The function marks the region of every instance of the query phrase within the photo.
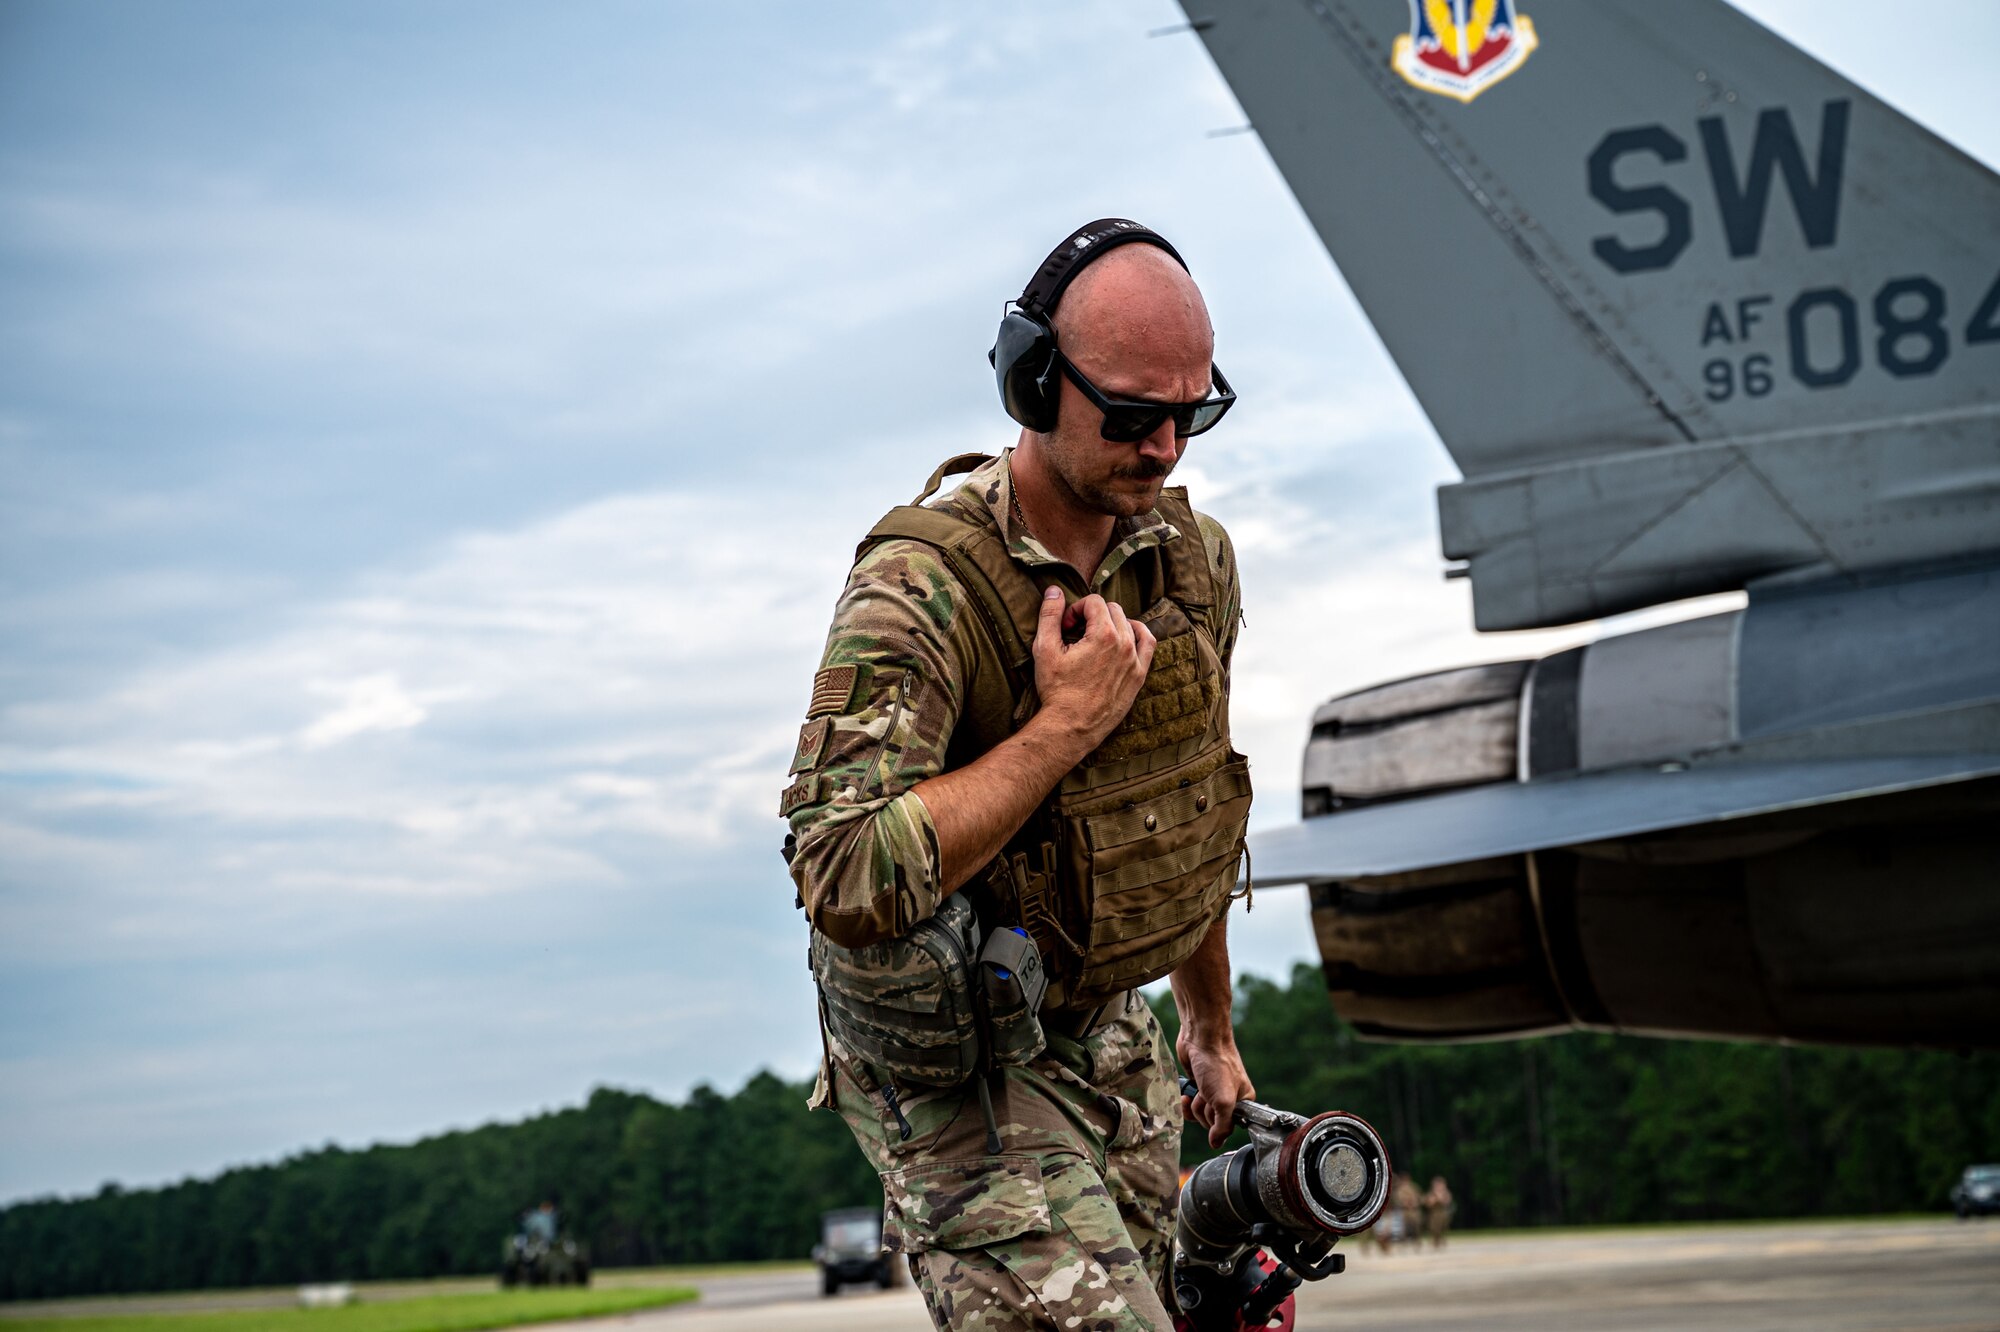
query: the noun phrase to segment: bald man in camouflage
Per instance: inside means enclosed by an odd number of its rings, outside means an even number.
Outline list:
[[[927,505],[968,534],[961,542],[900,537],[887,519],[864,545],[840,597],[782,808],[794,835],[793,875],[814,930],[848,949],[898,937],[962,890],[988,928],[1021,925],[1041,948],[1053,980],[1040,1053],[993,1079],[1001,1152],[994,1155],[971,1091],[901,1085],[831,1036],[813,1106],[836,1108],[884,1181],[887,1246],[904,1253],[939,1328],[1168,1329],[1165,1276],[1183,1116],[1190,1113],[1219,1147],[1237,1101],[1255,1095],[1234,1042],[1225,923],[1250,796],[1246,766],[1227,741],[1228,667],[1240,617],[1235,558],[1224,530],[1164,484],[1190,440],[1227,406],[1212,375],[1213,336],[1202,296],[1170,245],[1135,224],[1107,218],[1059,245],[1017,306],[1048,333],[1016,368],[1028,408],[1010,397],[1008,326],[996,351],[1008,410],[1025,423],[1015,446]],[[1184,1104],[1161,1029],[1135,986],[1169,973],[1180,1017],[1179,1058],[1201,1093]],[[1004,679],[1007,639],[1018,646],[1019,677]],[[966,549],[984,549],[985,575],[968,572]]]

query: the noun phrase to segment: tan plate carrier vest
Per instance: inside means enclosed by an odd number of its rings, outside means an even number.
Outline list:
[[[1044,1007],[1079,1011],[1169,974],[1194,952],[1233,894],[1251,797],[1247,763],[1230,745],[1222,666],[1214,635],[1215,580],[1185,487],[1163,489],[1156,508],[1182,535],[1140,553],[1142,618],[1158,641],[1150,672],[1124,722],[1063,781],[995,859],[968,884],[990,925],[1021,924],[1040,947],[1051,982]],[[975,656],[947,756],[947,769],[964,766],[1019,728],[1035,711],[1032,650],[1047,575],[1040,582],[1010,556],[1003,537],[986,506],[925,507],[945,477],[991,460],[969,453],[944,462],[915,503],[894,509],[872,528],[856,555],[887,539],[915,540],[938,551],[965,593],[984,633],[972,634]]]

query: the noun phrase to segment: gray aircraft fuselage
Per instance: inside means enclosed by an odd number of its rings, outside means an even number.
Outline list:
[[[1577,1026],[1658,1033],[1972,1047],[2000,1046],[2000,183],[1991,171],[1718,0],[1183,0],[1192,23],[1464,475],[1438,494],[1444,555],[1465,562],[1480,630],[1561,625],[1722,590],[1747,591],[1744,608],[1600,640],[1550,657],[1443,671],[1331,699],[1316,711],[1301,784],[1304,823],[1252,839],[1259,883],[1306,883],[1334,1003],[1364,1033],[1412,1040],[1493,1037]]]

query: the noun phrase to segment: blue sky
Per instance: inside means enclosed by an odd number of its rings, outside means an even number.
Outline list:
[[[858,533],[948,453],[1008,442],[983,356],[1002,301],[1065,227],[1109,212],[1144,218],[1174,238],[1205,285],[1240,407],[1183,468],[1242,550],[1249,624],[1237,662],[1237,726],[1263,790],[1259,823],[1289,820],[1307,712],[1324,696],[1411,671],[1571,642],[1588,629],[1483,642],[1469,632],[1464,586],[1440,581],[1431,491],[1452,469],[1253,136],[1206,137],[1243,119],[1194,40],[1144,35],[1181,17],[1170,3],[978,7],[164,3],[0,2],[0,1067],[0,1199],[166,1181],[325,1142],[393,1140],[575,1102],[600,1082],[676,1096],[768,1066],[803,1075],[816,1051],[800,924],[776,852],[775,798],[831,601]],[[1762,1],[1752,12],[1988,162],[2000,157],[1987,53],[2000,47],[2000,11],[1976,2],[1896,15],[1885,5]],[[1312,953],[1303,900],[1275,891],[1233,926],[1239,963],[1268,974]]]

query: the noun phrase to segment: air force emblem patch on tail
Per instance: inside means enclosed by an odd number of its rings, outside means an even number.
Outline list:
[[[1410,85],[1468,103],[1486,89],[1517,70],[1539,43],[1533,25],[1526,15],[1516,13],[1514,0],[1411,0],[1412,32],[1395,40],[1391,65]]]

